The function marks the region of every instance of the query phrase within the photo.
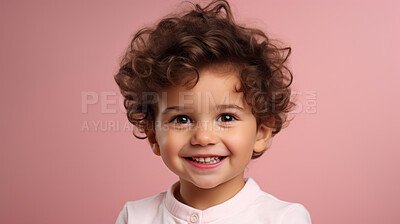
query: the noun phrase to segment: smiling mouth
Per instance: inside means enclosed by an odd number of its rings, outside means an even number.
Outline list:
[[[185,157],[185,159],[201,164],[213,164],[217,163],[226,158],[226,156],[222,156],[218,157]]]

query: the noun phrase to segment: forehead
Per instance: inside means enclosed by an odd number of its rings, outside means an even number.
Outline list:
[[[161,109],[172,106],[187,107],[207,107],[224,104],[234,104],[242,107],[246,106],[243,100],[243,93],[237,91],[240,87],[239,72],[238,68],[226,64],[222,65],[212,65],[199,69],[199,79],[197,84],[193,88],[189,89],[182,86],[175,86],[165,89],[162,93],[161,100],[159,104],[159,109]]]

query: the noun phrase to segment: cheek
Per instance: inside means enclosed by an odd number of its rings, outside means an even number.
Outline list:
[[[182,133],[176,132],[163,132],[165,133],[159,135],[159,142],[161,157],[164,163],[171,171],[176,173],[177,171],[182,169],[182,165],[180,161],[181,159],[179,154],[185,144],[185,139]]]
[[[225,140],[225,144],[230,151],[234,154],[252,154],[254,145],[255,143],[255,137],[254,137],[256,133],[253,131],[245,129],[237,129],[239,130],[231,131],[225,134],[224,138]]]
[[[182,133],[169,131],[168,131],[160,133],[160,134],[157,139],[158,139],[159,144],[161,152],[167,155],[177,154],[181,149],[185,143],[184,140],[185,139]]]

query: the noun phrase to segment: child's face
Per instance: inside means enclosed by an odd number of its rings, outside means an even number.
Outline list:
[[[209,189],[236,178],[243,178],[244,169],[251,160],[253,150],[258,151],[263,150],[270,135],[270,129],[263,126],[257,130],[256,120],[251,111],[251,107],[243,101],[243,94],[235,91],[240,85],[236,70],[225,67],[208,67],[199,71],[200,75],[199,81],[194,88],[188,90],[183,87],[172,87],[164,91],[158,106],[158,113],[156,117],[155,139],[156,143],[153,147],[154,152],[161,156],[167,167],[181,178],[200,188]]]

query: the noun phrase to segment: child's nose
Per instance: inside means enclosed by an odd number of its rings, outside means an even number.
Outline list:
[[[190,142],[193,145],[198,145],[202,146],[213,145],[218,143],[218,139],[217,136],[214,135],[214,133],[212,125],[202,124],[196,126],[195,130],[191,139]]]

